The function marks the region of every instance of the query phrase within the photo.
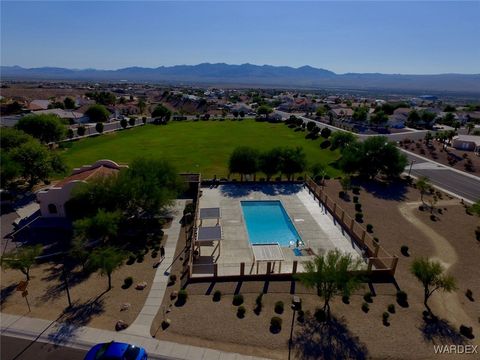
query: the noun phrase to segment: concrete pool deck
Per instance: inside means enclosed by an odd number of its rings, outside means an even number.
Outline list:
[[[220,255],[215,246],[202,246],[200,259],[196,262],[207,264],[213,262],[218,263],[218,275],[234,274],[238,272],[239,263],[244,262],[246,273],[255,271],[253,267],[254,259],[241,207],[241,200],[280,200],[301,237],[306,248],[311,248],[315,254],[320,254],[335,249],[339,249],[356,257],[360,257],[360,253],[354,246],[350,238],[343,234],[341,228],[335,224],[331,216],[323,210],[302,184],[227,184],[216,187],[202,187],[202,194],[199,205],[200,208],[220,207],[222,217],[220,221],[223,232]],[[298,271],[302,271],[301,262],[308,260],[312,256],[295,256],[293,250],[287,247],[282,247],[285,260],[282,264],[282,272],[287,272],[293,267],[293,261],[299,261]],[[216,220],[204,220],[201,226],[212,226],[216,224]]]

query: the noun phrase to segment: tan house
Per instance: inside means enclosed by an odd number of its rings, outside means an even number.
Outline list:
[[[80,168],[74,169],[71,175],[65,178],[59,182],[47,189],[39,191],[37,194],[37,200],[40,205],[41,217],[66,217],[65,203],[70,199],[72,190],[80,183],[85,183],[97,177],[108,176],[118,173],[122,168],[126,168],[126,165],[120,165],[113,161],[109,160],[100,160],[91,165],[85,165]]]
[[[470,135],[458,135],[453,138],[452,143],[452,147],[459,150],[469,151],[473,151],[477,154],[480,154],[480,136]]]

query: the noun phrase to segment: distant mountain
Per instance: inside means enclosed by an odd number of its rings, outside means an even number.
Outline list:
[[[101,81],[117,82],[121,80],[153,83],[157,82],[174,83],[210,84],[220,85],[298,87],[318,89],[325,88],[377,90],[430,91],[438,91],[472,93],[480,93],[480,74],[398,75],[400,74],[356,73],[337,74],[328,70],[306,66],[295,68],[286,66],[256,65],[249,64],[233,65],[222,63],[204,63],[196,65],[179,65],[168,67],[163,66],[156,68],[131,67],[114,70],[79,69],[70,69],[53,67],[25,68],[17,66],[0,66],[0,74],[2,79],[29,80],[68,80]]]

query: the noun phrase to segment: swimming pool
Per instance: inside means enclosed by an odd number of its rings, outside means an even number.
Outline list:
[[[250,243],[255,244],[266,244],[277,243],[283,247],[287,247],[292,244],[296,244],[297,240],[301,243],[301,238],[298,233],[283,206],[281,202],[277,201],[241,201],[241,205]]]

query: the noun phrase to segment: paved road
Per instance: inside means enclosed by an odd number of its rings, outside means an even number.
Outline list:
[[[65,347],[58,346],[51,344],[40,342],[32,342],[31,340],[27,340],[5,336],[1,336],[0,341],[1,346],[0,357],[3,360],[83,360],[86,353],[86,351]]]
[[[430,179],[431,183],[435,185],[451,192],[467,200],[474,202],[480,199],[480,178],[476,177],[475,178],[452,170],[447,167],[431,162],[409,153],[405,153],[410,161],[415,160],[411,173],[415,177],[426,176]],[[410,165],[405,169],[408,172]]]

